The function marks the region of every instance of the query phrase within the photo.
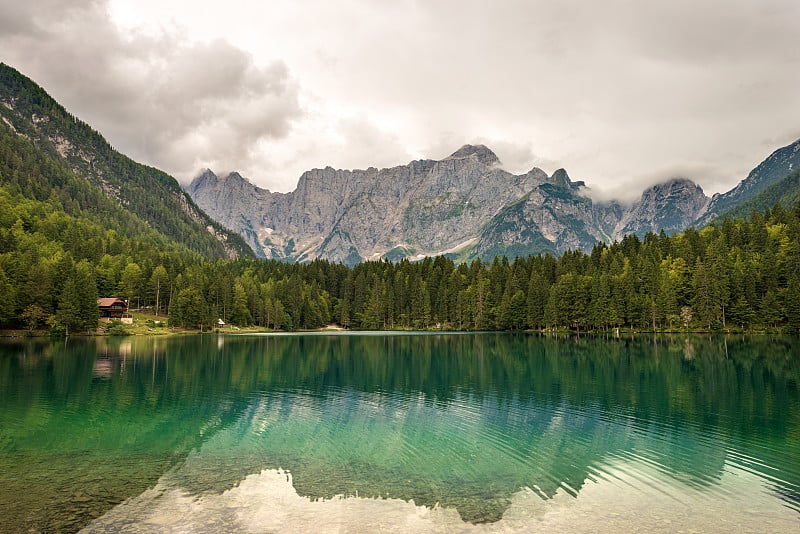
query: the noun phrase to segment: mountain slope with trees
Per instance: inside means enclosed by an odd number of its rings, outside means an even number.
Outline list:
[[[116,184],[104,170],[85,176],[85,167],[59,152],[42,126],[27,131],[18,111],[14,123],[3,111],[0,137],[0,327],[68,333],[93,330],[97,325],[97,296],[124,296],[133,307],[148,307],[177,326],[212,329],[220,318],[235,325],[287,330],[317,328],[333,321],[352,329],[429,329],[484,330],[556,329],[607,331],[620,327],[638,330],[800,328],[800,202],[787,209],[778,204],[743,218],[725,218],[699,230],[691,228],[674,236],[649,232],[595,245],[588,253],[570,249],[559,255],[548,253],[457,264],[445,255],[420,260],[370,261],[351,266],[322,259],[300,264],[248,258],[229,259],[218,241],[205,230],[179,241],[159,227],[129,208],[128,198],[108,192]],[[796,198],[798,174],[794,173],[754,197],[759,203]],[[549,177],[536,175],[537,187],[553,199],[581,186],[562,173]],[[57,117],[37,124],[59,124],[72,119],[59,107],[40,115],[41,103],[54,104],[32,87],[30,117]],[[444,165],[484,168],[491,152],[468,148],[467,162],[451,160]],[[168,194],[164,205],[158,197],[147,200],[152,217],[174,208]],[[526,215],[513,209],[499,212],[510,221]],[[83,125],[77,130],[100,143],[103,139]],[[179,217],[175,230],[197,228]],[[675,194],[672,187],[653,191],[655,196]],[[91,167],[96,161],[65,149]],[[542,235],[531,232],[530,240],[542,240]]]
[[[786,146],[776,150],[750,172],[746,178],[741,181],[730,191],[720,194],[715,194],[712,198],[703,214],[695,222],[695,226],[703,226],[713,220],[722,216],[729,211],[757,196],[763,191],[780,182],[788,175],[800,169],[800,139]]]
[[[720,215],[718,219],[723,220],[727,218],[742,218],[748,216],[754,211],[762,212],[777,204],[785,206],[792,206],[800,201],[800,169],[790,174],[781,180],[771,185],[753,197],[739,204]]]
[[[161,171],[135,162],[113,149],[99,133],[69,113],[40,87],[13,68],[0,63],[0,117],[4,127],[10,128],[14,133],[31,141],[36,149],[50,157],[51,164],[69,170],[129,212],[166,236],[209,257],[225,257],[252,256],[253,252],[239,235],[227,230],[203,212],[180,187],[175,179]],[[46,181],[50,179],[50,173],[42,172],[39,179]]]
[[[71,331],[96,328],[98,318],[97,297],[121,294],[134,301],[146,293],[153,276],[167,268],[174,272],[183,269],[185,264],[201,261],[201,255],[163,235],[137,216],[123,208],[85,180],[4,123],[0,123],[0,296],[0,325],[37,329],[46,326]],[[162,281],[152,280],[157,287]]]

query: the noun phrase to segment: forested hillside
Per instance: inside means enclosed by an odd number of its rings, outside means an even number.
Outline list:
[[[40,328],[46,325],[55,329],[90,329],[97,325],[97,296],[121,294],[126,285],[137,285],[145,274],[160,273],[166,268],[181,270],[186,263],[200,261],[200,255],[168,238],[128,211],[53,158],[36,148],[30,140],[0,122],[0,297],[0,325]]]
[[[461,330],[562,328],[583,331],[620,327],[651,330],[686,328],[701,329],[800,328],[800,203],[787,210],[777,205],[764,213],[754,212],[749,219],[728,219],[700,230],[691,229],[674,236],[648,234],[641,240],[633,235],[611,245],[599,244],[589,253],[574,251],[559,256],[545,255],[457,265],[444,256],[416,262],[365,262],[352,267],[321,260],[305,264],[290,264],[274,261],[209,259],[169,240],[39,150],[28,140],[0,124],[0,327],[51,328],[55,331],[91,329],[97,324],[97,296],[122,296],[134,307],[150,306],[178,326],[212,328],[220,317],[230,323],[288,330],[315,328],[333,321],[353,329],[436,328]]]
[[[750,220],[726,220],[698,231],[692,229],[675,236],[648,234],[642,241],[633,235],[609,246],[600,243],[589,253],[569,252],[558,258],[548,255],[520,258],[511,263],[500,257],[493,262],[456,265],[444,256],[417,262],[366,262],[351,268],[321,260],[304,265],[252,261],[222,262],[195,266],[182,276],[178,306],[170,317],[186,324],[211,323],[218,315],[238,324],[257,324],[274,328],[312,328],[332,320],[351,328],[442,328],[462,330],[566,328],[583,331],[625,327],[641,330],[690,328],[707,330],[788,327],[792,330],[800,326],[800,204],[788,211],[778,206],[764,214],[754,213]]]
[[[209,257],[251,257],[253,252],[240,236],[227,230],[207,216],[182,190],[174,178],[159,170],[137,163],[112,148],[102,135],[67,111],[35,83],[11,67],[0,63],[0,125],[5,138],[9,132],[29,141],[23,148],[28,154],[18,154],[19,159],[34,154],[39,161],[47,161],[36,177],[40,193],[52,187],[60,188],[59,177],[68,171],[81,186],[84,207],[99,196],[88,191],[92,188],[167,237]],[[14,176],[15,158],[13,154],[5,154],[4,163],[12,174],[2,176],[2,183],[17,182],[18,174]],[[5,151],[15,150],[8,146]]]
[[[9,67],[0,64],[2,108],[0,127],[0,327],[62,332],[91,331],[98,325],[97,297],[126,297],[132,307],[149,307],[178,326],[212,328],[220,318],[229,323],[287,330],[317,328],[332,321],[353,329],[427,329],[482,330],[539,329],[606,330],[618,327],[637,329],[719,329],[782,328],[794,330],[800,327],[800,203],[796,203],[796,172],[754,198],[750,218],[726,219],[700,230],[690,229],[675,236],[648,234],[642,239],[632,235],[612,244],[598,244],[588,253],[570,250],[558,257],[548,254],[457,265],[444,255],[417,262],[372,261],[350,267],[324,260],[295,264],[249,259],[222,259],[231,252],[249,250],[240,239],[207,222],[167,175],[134,163],[110,148],[100,135],[67,113],[38,86]],[[761,207],[774,200],[794,206],[786,210],[779,204],[765,211]]]
[[[784,178],[765,189],[751,199],[745,201],[724,213],[719,219],[723,220],[727,218],[744,218],[754,211],[763,211],[777,204],[784,206],[793,206],[800,201],[800,169],[788,175]]]

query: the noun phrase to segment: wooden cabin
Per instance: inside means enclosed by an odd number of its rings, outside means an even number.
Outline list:
[[[127,316],[128,306],[125,300],[118,298],[99,298],[97,301],[99,312],[101,320],[109,321],[110,320],[121,320]]]

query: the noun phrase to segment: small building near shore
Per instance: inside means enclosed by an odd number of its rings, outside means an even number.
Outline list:
[[[127,324],[132,324],[133,320],[131,316],[127,313],[128,309],[127,302],[123,299],[111,297],[112,298],[98,298],[97,303],[99,311],[100,319],[102,321],[108,322],[112,320],[118,320]]]

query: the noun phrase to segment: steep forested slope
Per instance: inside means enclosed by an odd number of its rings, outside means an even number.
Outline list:
[[[719,216],[717,220],[722,220],[728,218],[743,218],[749,216],[754,212],[762,212],[778,204],[785,206],[792,206],[796,204],[800,201],[800,169],[790,174],[783,179],[760,192],[759,194],[737,205]]]
[[[207,216],[182,190],[176,180],[158,169],[139,164],[113,149],[100,134],[68,112],[35,83],[7,65],[0,64],[0,120],[15,133],[31,141],[35,150],[40,151],[50,159],[48,166],[70,171],[120,206],[166,236],[209,257],[252,256],[252,252],[239,235],[227,230]],[[59,187],[59,183],[51,183],[53,172],[39,173],[40,188]]]
[[[168,289],[166,271],[182,270],[186,264],[200,262],[202,256],[159,232],[64,166],[63,162],[38,149],[32,141],[18,134],[5,124],[0,123],[0,297],[0,325],[42,327],[49,321],[51,327],[93,328],[97,323],[96,297],[122,294],[136,298],[156,271],[155,284]]]
[[[702,226],[755,197],[793,172],[800,169],[800,139],[776,150],[750,172],[746,178],[742,180],[731,190],[721,194],[714,195],[703,215],[699,217],[695,224],[698,226]]]

